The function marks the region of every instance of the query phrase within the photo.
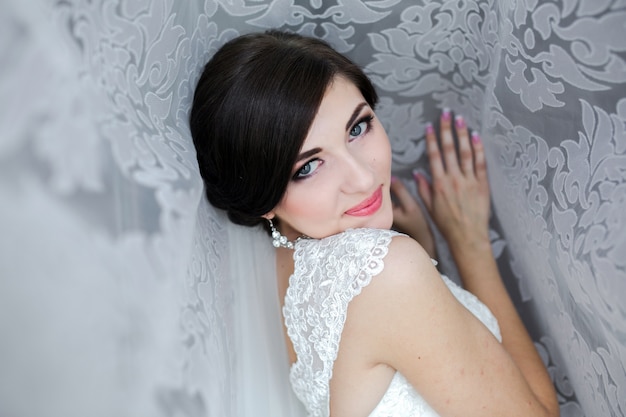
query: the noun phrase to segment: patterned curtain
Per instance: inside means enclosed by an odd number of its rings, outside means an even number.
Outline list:
[[[492,243],[507,284],[557,387],[563,417],[626,416],[626,0],[267,0],[28,0],[0,0],[0,314],[0,416],[262,416],[253,399],[240,397],[241,386],[248,384],[262,399],[272,395],[264,380],[284,378],[284,364],[260,363],[236,355],[252,338],[240,328],[241,310],[257,298],[250,286],[256,272],[238,270],[237,259],[247,243],[263,263],[263,234],[233,227],[205,201],[186,120],[194,87],[204,62],[225,42],[242,33],[278,27],[324,39],[361,65],[374,81],[382,99],[377,112],[392,141],[394,173],[408,181],[414,168],[427,173],[422,130],[447,106],[481,133],[487,150],[493,201]],[[456,275],[443,242],[438,243],[445,271]],[[280,403],[267,405],[274,415],[292,415]]]

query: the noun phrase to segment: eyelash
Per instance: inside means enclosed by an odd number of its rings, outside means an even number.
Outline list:
[[[350,141],[352,141],[367,134],[371,130],[372,124],[374,117],[373,115],[366,115],[355,122],[350,129],[349,133],[350,137]],[[300,176],[303,170],[314,162],[323,163],[319,158],[313,158],[301,166],[296,172],[293,177],[293,181],[299,181],[308,178],[313,174],[309,174],[304,176]],[[350,135],[353,130],[362,123],[366,124],[364,131],[361,132],[353,137]],[[314,168],[311,172],[315,172]]]
[[[366,115],[360,119],[351,127],[350,132],[362,123],[366,123],[365,129],[364,131],[357,135],[351,140],[353,140],[358,137],[362,136],[368,133],[371,129],[372,125],[372,121],[374,117],[373,115]]]
[[[297,181],[305,179],[311,176],[313,174],[309,174],[302,176],[300,176],[305,169],[307,167],[316,162],[321,163],[323,162],[318,158],[313,158],[301,166],[296,172],[293,177],[293,180]],[[315,172],[315,168],[311,169],[311,173]]]

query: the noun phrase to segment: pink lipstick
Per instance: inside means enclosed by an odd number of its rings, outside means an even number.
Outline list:
[[[359,204],[348,210],[344,213],[353,216],[368,216],[374,214],[381,206],[383,201],[382,188],[383,187],[379,187],[371,196]]]

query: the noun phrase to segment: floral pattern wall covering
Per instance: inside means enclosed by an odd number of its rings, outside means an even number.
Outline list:
[[[427,173],[423,137],[424,123],[435,120],[445,106],[466,117],[470,126],[481,132],[487,150],[493,203],[492,243],[507,284],[555,381],[563,417],[626,416],[626,2],[622,0],[329,0],[136,0],[0,0],[0,129],[0,416],[203,416],[298,415],[300,410],[281,383],[286,365],[277,359],[267,335],[278,330],[267,322],[244,329],[240,323],[264,310],[264,317],[279,317],[272,307],[273,283],[260,272],[272,253],[264,234],[235,227],[205,202],[187,122],[190,100],[201,68],[218,47],[239,34],[277,27],[323,38],[361,65],[374,81],[382,100],[377,111],[392,141],[394,172],[408,182],[413,168]],[[259,267],[244,271],[236,260],[252,252]],[[456,275],[443,244],[439,244],[445,272]],[[246,345],[258,346],[257,358],[246,357]]]

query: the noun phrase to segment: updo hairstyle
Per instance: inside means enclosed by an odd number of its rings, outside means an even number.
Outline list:
[[[212,205],[226,211],[232,222],[253,227],[263,220],[262,216],[275,208],[282,198],[290,181],[295,162],[329,84],[338,74],[350,81],[359,89],[367,103],[374,109],[377,99],[377,95],[370,81],[356,65],[321,40],[274,30],[264,33],[248,34],[233,39],[220,48],[206,65],[197,85],[190,116],[190,128],[196,150],[200,173],[204,181],[206,196]]]

